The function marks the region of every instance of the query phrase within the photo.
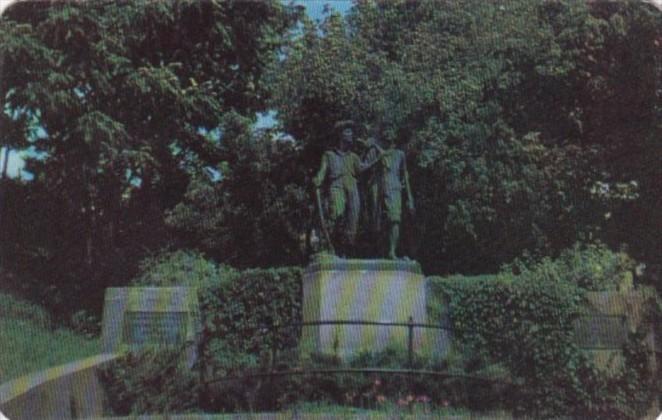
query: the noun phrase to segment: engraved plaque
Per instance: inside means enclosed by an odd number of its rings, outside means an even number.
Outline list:
[[[575,331],[576,341],[579,346],[584,348],[605,349],[618,349],[626,342],[628,335],[628,329],[624,317],[609,315],[592,314],[582,316],[575,321]]]
[[[160,345],[177,345],[185,342],[188,317],[188,312],[161,312],[127,311],[125,314],[122,336],[122,342],[131,346]]]

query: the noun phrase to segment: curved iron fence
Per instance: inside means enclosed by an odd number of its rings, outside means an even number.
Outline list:
[[[261,329],[275,335],[284,328],[299,328],[324,325],[359,325],[397,327],[404,327],[408,328],[407,341],[407,368],[353,367],[320,368],[316,367],[297,367],[290,369],[276,369],[278,362],[278,347],[277,340],[273,340],[271,351],[271,365],[259,371],[237,375],[227,375],[204,381],[209,384],[240,379],[257,378],[270,378],[280,376],[293,376],[323,374],[374,374],[420,376],[431,376],[441,379],[462,379],[492,383],[501,383],[507,385],[517,385],[516,383],[499,378],[475,375],[460,371],[421,369],[414,369],[414,328],[421,328],[451,331],[450,327],[437,324],[415,323],[410,316],[408,322],[395,322],[348,320],[324,320],[299,322],[280,325],[276,324]]]

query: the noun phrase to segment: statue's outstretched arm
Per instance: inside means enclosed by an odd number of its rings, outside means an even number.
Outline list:
[[[384,151],[378,144],[374,143],[371,146],[364,159],[359,161],[359,166],[358,168],[360,173],[361,173],[369,169],[373,166],[383,157]]]

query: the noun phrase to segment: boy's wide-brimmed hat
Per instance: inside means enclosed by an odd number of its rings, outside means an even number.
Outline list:
[[[343,120],[339,121],[334,124],[334,131],[341,131],[347,128],[354,129],[355,127],[355,122],[352,120],[347,119],[349,120]]]

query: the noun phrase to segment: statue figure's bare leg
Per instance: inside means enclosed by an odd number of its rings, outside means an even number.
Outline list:
[[[342,223],[340,223],[344,213],[346,204],[346,199],[344,190],[339,188],[331,188],[329,195],[329,221],[332,241],[337,253],[344,253],[343,247],[344,235]]]
[[[347,253],[351,255],[355,254],[355,246],[360,214],[360,199],[358,191],[356,187],[347,191],[347,233],[346,231],[347,239]]]
[[[400,226],[399,222],[392,222],[390,226],[388,242],[389,246],[388,257],[390,259],[397,259],[396,252],[397,245],[399,240],[399,232],[400,234],[399,226]]]

